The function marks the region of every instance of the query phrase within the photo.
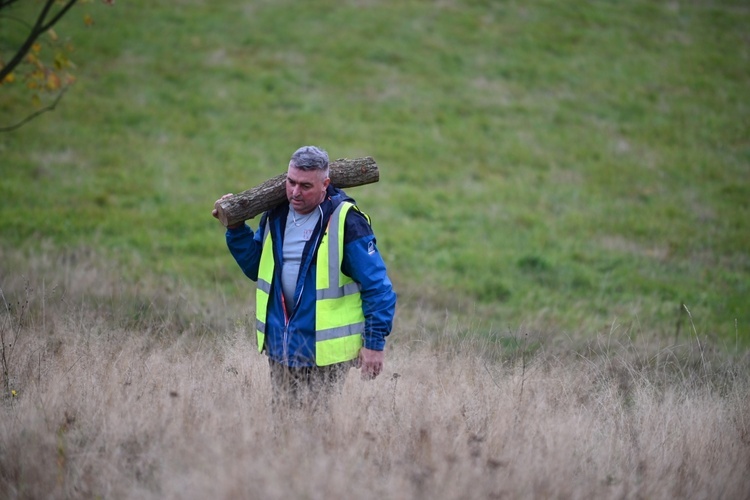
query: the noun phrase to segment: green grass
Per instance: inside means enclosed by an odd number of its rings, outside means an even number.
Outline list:
[[[214,200],[226,192],[243,190],[283,171],[293,149],[310,142],[326,148],[333,158],[372,155],[381,167],[381,183],[349,190],[370,215],[404,308],[429,307],[482,318],[499,329],[529,327],[568,333],[606,331],[615,323],[637,324],[643,332],[671,335],[686,303],[700,332],[733,341],[737,335],[750,341],[750,207],[750,44],[746,33],[750,11],[742,2],[485,2],[431,2],[119,2],[111,9],[89,4],[75,9],[57,29],[74,40],[78,82],[56,109],[17,131],[0,135],[0,244],[34,253],[44,244],[55,248],[94,247],[122,264],[124,272],[179,276],[195,287],[224,286],[229,293],[248,294],[249,287],[224,248],[222,228],[208,215]],[[0,126],[18,120],[30,111],[30,96],[17,86],[0,88]],[[87,30],[79,18],[90,10],[97,23]]]

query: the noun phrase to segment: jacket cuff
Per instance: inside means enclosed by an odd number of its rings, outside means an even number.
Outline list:
[[[371,350],[380,351],[384,350],[385,346],[385,339],[381,337],[377,336],[364,336],[364,347]]]
[[[228,234],[236,234],[240,233],[244,231],[246,227],[246,224],[242,224],[236,227],[230,228],[226,228],[227,235]]]

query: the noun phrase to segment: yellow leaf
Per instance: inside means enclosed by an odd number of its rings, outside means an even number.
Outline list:
[[[36,55],[32,53],[28,53],[26,57],[28,62],[34,66],[39,70],[40,70],[44,68],[44,64],[40,58],[36,56]]]
[[[75,76],[70,74],[66,74],[65,81],[65,85],[68,86],[74,84],[76,80],[76,78]]]
[[[54,61],[54,65],[57,70],[61,70],[62,69],[68,65],[68,59],[66,55],[62,52],[58,52],[55,54]]]
[[[34,94],[32,97],[32,103],[34,107],[40,107],[41,105],[41,100],[38,94]]]
[[[94,21],[90,14],[85,14],[83,19],[86,26],[90,26],[94,24]]]
[[[39,43],[37,42],[33,44],[31,49],[33,52],[33,53],[37,54],[41,51],[42,47],[43,46]]]
[[[31,80],[27,82],[27,88],[32,89],[36,89],[39,87],[38,82],[34,80]]]
[[[9,73],[4,79],[2,83],[12,83],[15,81],[15,77],[14,73]]]
[[[58,90],[61,86],[61,82],[59,76],[55,73],[50,72],[47,76],[46,86],[48,90],[53,91]]]
[[[58,40],[58,36],[55,31],[54,29],[49,29],[47,33],[53,41],[57,41]]]
[[[42,69],[38,69],[33,72],[33,73],[29,74],[29,78],[37,81],[38,82],[44,81],[46,78],[46,74]]]

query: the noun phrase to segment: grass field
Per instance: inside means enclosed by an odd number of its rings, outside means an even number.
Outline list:
[[[26,279],[5,280],[5,298],[15,299],[0,317],[0,330],[13,345],[9,358],[15,394],[0,403],[0,497],[9,499],[44,498],[232,499],[237,498],[397,498],[744,498],[750,489],[750,355],[733,355],[710,341],[662,344],[621,329],[583,340],[518,335],[519,349],[509,349],[495,338],[471,334],[452,324],[430,329],[434,317],[398,316],[399,341],[390,344],[385,372],[373,382],[363,382],[354,369],[326,413],[271,412],[268,367],[243,322],[232,322],[240,305],[217,299],[202,300],[186,290],[169,291],[163,282],[148,280],[124,287],[119,274],[84,253],[33,261]],[[3,254],[3,262],[24,260],[22,255]]]
[[[55,29],[62,39],[73,41],[76,82],[55,109],[12,133],[0,133],[0,326],[7,373],[0,409],[0,497],[231,498],[249,490],[269,498],[349,496],[355,476],[363,498],[643,497],[741,498],[750,488],[745,472],[750,466],[749,358],[750,336],[750,8],[741,1],[376,1],[195,1],[79,4]],[[381,182],[349,190],[370,217],[400,300],[384,377],[366,385],[352,374],[326,423],[317,416],[290,415],[286,433],[271,431],[264,359],[252,352],[252,284],[241,273],[224,246],[223,228],[209,215],[214,201],[224,193],[242,191],[284,171],[291,153],[303,144],[319,144],[334,158],[372,155],[380,165]],[[31,93],[19,79],[0,88],[0,128],[34,112]],[[0,16],[0,58],[21,34],[15,19]],[[11,17],[22,18],[35,2],[19,2]],[[312,438],[304,429],[311,425],[332,431]]]
[[[320,144],[335,158],[372,155],[381,166],[381,183],[350,190],[370,216],[403,303],[483,317],[499,331],[526,325],[530,328],[589,335],[609,329],[613,322],[637,324],[650,334],[673,336],[685,303],[702,332],[724,340],[750,337],[747,298],[750,280],[748,204],[750,197],[748,11],[741,2],[353,2],[193,2],[123,2],[112,8],[88,4],[74,11],[56,30],[74,40],[77,83],[57,109],[16,132],[0,136],[1,157],[0,228],[3,246],[37,252],[40,247],[89,248],[111,257],[132,272],[178,277],[194,287],[220,286],[231,294],[247,294],[248,285],[223,249],[222,230],[208,215],[214,200],[224,193],[241,191],[283,171],[292,151],[302,144]],[[3,121],[14,122],[30,111],[30,95],[20,85],[2,87],[0,113]],[[80,21],[86,11],[96,20],[90,29]]]

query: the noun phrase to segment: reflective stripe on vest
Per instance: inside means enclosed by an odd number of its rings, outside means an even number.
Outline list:
[[[258,274],[258,278],[256,286],[256,334],[258,346],[258,350],[263,352],[266,329],[267,308],[269,300],[274,269],[273,246],[270,236],[270,220],[267,220],[264,233],[262,251]]]
[[[317,262],[327,265],[316,265],[316,303],[315,318],[316,340],[316,365],[323,366],[348,361],[356,358],[362,345],[362,336],[365,324],[359,285],[341,271],[341,266],[343,259],[344,233],[346,214],[354,205],[348,202],[343,202],[337,206],[330,218],[317,253]],[[274,270],[273,247],[269,221],[266,226],[263,239],[263,248],[259,268],[256,295],[256,329],[259,351],[263,350],[268,303]]]

